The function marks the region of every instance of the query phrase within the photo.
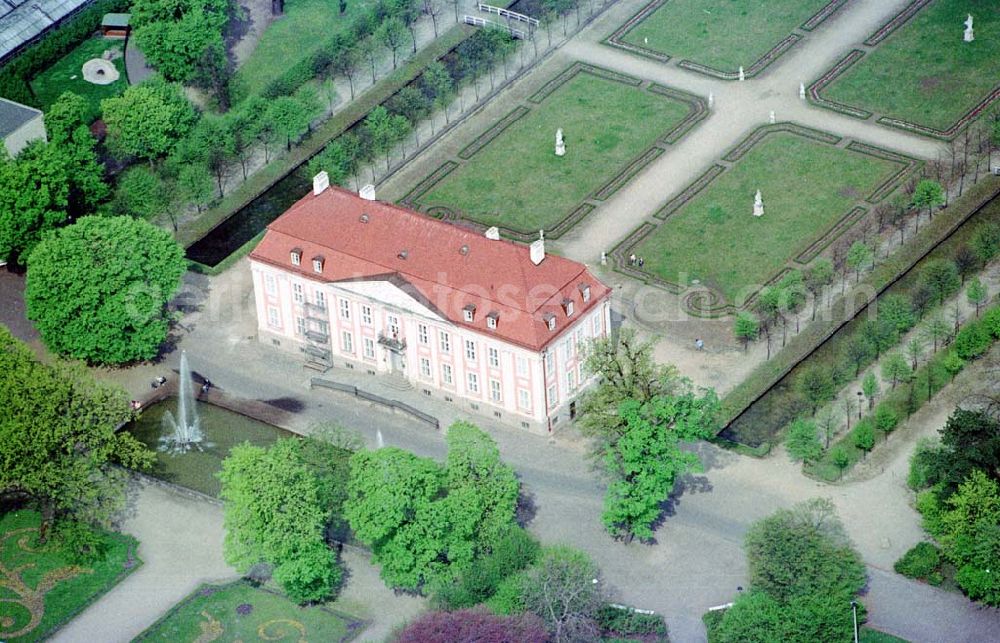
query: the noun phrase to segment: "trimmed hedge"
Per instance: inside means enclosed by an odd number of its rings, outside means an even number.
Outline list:
[[[624,607],[618,607],[608,604],[601,607],[595,617],[598,625],[603,632],[627,637],[631,635],[656,635],[662,637],[666,637],[668,629],[663,616],[659,614],[650,614],[640,613],[630,608]]]
[[[940,548],[929,542],[920,542],[908,551],[894,563],[894,571],[907,577],[925,581],[932,585],[940,585],[943,579],[939,569],[943,561]]]
[[[15,56],[0,69],[0,96],[24,104],[41,108],[30,87],[30,80],[57,61],[89,37],[100,27],[101,21],[105,13],[127,11],[131,3],[127,0],[96,0],[93,4],[83,9],[41,37],[36,43],[31,45]]]

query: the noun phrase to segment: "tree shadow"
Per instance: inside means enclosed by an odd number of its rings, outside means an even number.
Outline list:
[[[530,491],[526,490],[522,484],[520,489],[515,512],[515,518],[516,522],[520,527],[525,528],[533,521],[537,513],[537,506],[535,500],[535,494]]]
[[[266,400],[260,400],[265,404],[290,413],[299,413],[304,410],[306,406],[304,402],[296,398],[286,397],[288,396]]]

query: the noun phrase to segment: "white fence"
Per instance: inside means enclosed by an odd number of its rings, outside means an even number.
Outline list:
[[[478,10],[489,13],[493,13],[508,19],[523,22],[535,27],[539,26],[539,20],[530,17],[526,15],[510,11],[506,9],[482,3],[478,3]]]
[[[476,16],[464,15],[464,23],[470,25],[480,27],[484,27],[500,29],[509,32],[512,37],[523,40],[527,38],[527,34],[523,31],[504,24],[488,20]]]

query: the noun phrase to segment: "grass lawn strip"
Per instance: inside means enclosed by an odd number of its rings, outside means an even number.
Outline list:
[[[83,80],[82,65],[89,60],[101,57],[106,50],[116,50],[122,54],[124,40],[108,40],[101,37],[93,37],[86,40],[31,81],[31,87],[37,98],[43,111],[48,111],[49,107],[66,91],[71,91],[87,100],[87,121],[95,119],[100,115],[100,100],[121,94],[128,86],[124,59],[121,55],[112,61],[120,75],[119,79],[107,85],[99,85]]]
[[[778,132],[758,143],[728,170],[714,179],[694,198],[675,212],[635,249],[635,253],[645,259],[645,270],[660,279],[684,285],[694,278],[719,291],[728,302],[736,303],[769,282],[786,263],[809,247],[867,195],[898,170],[900,164],[805,139],[790,133]],[[766,208],[764,216],[758,218],[751,215],[754,192],[760,188]]]
[[[294,0],[285,4],[284,14],[267,26],[254,50],[237,72],[233,81],[238,90],[235,95],[244,96],[258,95],[271,82],[293,65],[313,54],[339,32],[350,27],[358,14],[365,13],[375,3],[371,0],[354,0],[346,3],[346,12],[340,14],[336,3],[328,0]]]
[[[877,113],[893,121],[902,121],[941,132],[948,130],[1000,85],[1000,5],[994,0],[935,0],[821,90],[822,98]],[[962,41],[963,23],[970,12],[974,17],[976,41],[968,43]]]
[[[486,225],[497,225],[524,233],[553,228],[590,195],[599,190],[638,157],[646,153],[662,136],[684,120],[691,110],[689,104],[593,75],[585,70],[576,74],[546,97],[543,102],[517,121],[417,200],[425,208],[445,206],[465,218]],[[555,131],[563,127],[567,150],[566,157],[554,156]]]
[[[52,544],[39,548],[36,542],[40,520],[39,513],[28,510],[19,510],[0,515],[0,598],[14,600],[10,602],[0,602],[0,641],[42,641],[142,564],[133,554],[138,544],[132,537],[115,533],[102,533],[101,537],[108,550],[105,559],[94,562],[72,563]]]
[[[763,3],[758,0],[667,0],[661,6],[636,24],[619,38],[622,42],[670,56],[682,58],[704,66],[727,72],[736,72],[741,65],[748,68],[764,56],[795,29],[826,7],[830,0],[773,0]]]
[[[321,606],[300,607],[281,594],[268,590],[253,587],[244,580],[220,586],[206,585],[201,587],[171,609],[166,615],[137,637],[135,641],[149,641],[240,640],[244,642],[277,640],[343,642],[352,640],[364,629],[364,622]],[[209,634],[215,638],[199,638]]]

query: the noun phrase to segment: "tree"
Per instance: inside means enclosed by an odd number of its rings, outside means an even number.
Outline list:
[[[420,616],[405,627],[393,640],[397,643],[453,643],[457,641],[478,641],[485,642],[528,641],[544,643],[550,640],[543,622],[533,614],[522,614],[514,616],[497,616],[484,609],[476,610],[467,609],[453,612],[429,612]]]
[[[109,150],[119,158],[136,157],[151,161],[168,153],[179,139],[186,134],[196,119],[192,106],[183,94],[179,85],[168,83],[155,77],[138,85],[129,86],[121,95],[105,99],[101,103],[101,109],[108,133],[107,143]]]
[[[293,96],[282,96],[273,100],[267,112],[267,119],[274,129],[278,136],[283,137],[286,142],[286,151],[290,151],[292,142],[304,134],[308,128],[311,118],[308,106]]]
[[[4,380],[0,393],[0,461],[0,496],[30,499],[39,506],[42,516],[40,538],[44,542],[55,527],[57,534],[61,525],[76,521],[107,528],[125,504],[128,475],[121,467],[144,470],[152,466],[155,456],[128,432],[117,432],[117,428],[132,417],[125,391],[92,379],[85,369],[57,361],[50,365],[38,361],[31,350],[0,324],[0,371]]]
[[[544,548],[538,562],[523,573],[521,585],[522,599],[525,610],[540,617],[556,643],[599,640],[599,632],[593,617],[605,602],[604,588],[600,580],[600,569],[585,553],[563,546]]]
[[[987,263],[1000,254],[1000,224],[992,222],[988,222],[979,225],[976,229],[971,243],[980,261],[984,263]]]
[[[625,433],[604,456],[604,470],[611,480],[605,496],[602,520],[607,530],[614,536],[629,541],[635,536],[646,542],[653,539],[652,526],[661,515],[663,504],[673,490],[678,476],[701,469],[697,455],[681,450],[681,443],[714,436],[714,420],[718,407],[713,395],[700,400],[692,398],[658,398],[644,406],[634,401],[621,403],[619,413],[625,423]]]
[[[812,319],[815,320],[817,306],[820,299],[825,288],[832,284],[835,274],[833,263],[829,259],[821,258],[815,261],[805,273],[805,285],[807,289],[813,296],[813,304]]]
[[[54,154],[49,152],[50,147],[54,149],[54,144],[39,143],[30,145],[13,161],[0,154],[0,259],[17,263],[22,255],[27,256],[46,232],[65,222],[68,218],[69,181],[70,177],[65,164]]]
[[[895,411],[887,404],[880,404],[877,408],[875,412],[873,421],[875,430],[881,433],[887,437],[896,427],[898,423],[898,417]]]
[[[86,127],[88,123],[87,113],[89,104],[84,98],[70,91],[66,91],[45,111],[44,122],[48,136],[50,142],[64,143],[71,140],[75,131],[82,126]]]
[[[977,319],[979,316],[981,307],[988,300],[988,292],[981,279],[975,278],[969,285],[967,292],[967,298],[969,303],[975,306]]]
[[[434,37],[438,38],[438,20],[444,10],[442,4],[437,0],[422,0],[422,5],[421,9],[424,14],[431,18],[434,32]]]
[[[933,318],[929,320],[923,331],[925,336],[933,345],[933,352],[936,353],[939,343],[943,343],[950,335],[950,326],[939,314]]]
[[[433,603],[436,608],[450,610],[468,608],[486,602],[497,593],[500,587],[504,582],[535,562],[540,554],[540,545],[534,537],[522,528],[515,525],[509,527],[498,543],[487,553],[476,558],[468,569],[463,570],[453,582],[437,584],[433,589]]]
[[[854,377],[858,377],[861,369],[873,356],[874,348],[869,340],[861,334],[854,334],[849,339],[844,349],[845,357],[854,367]]]
[[[860,241],[855,241],[849,249],[846,259],[846,263],[850,268],[856,272],[856,282],[860,281],[860,270],[871,260],[872,256],[871,251],[866,244]]]
[[[428,65],[422,76],[422,82],[424,91],[431,99],[435,108],[444,111],[447,124],[449,121],[448,107],[455,94],[454,82],[442,63],[435,61]]]
[[[329,509],[322,506],[318,480],[302,459],[299,440],[283,439],[266,449],[247,443],[233,447],[224,462],[219,477],[222,482],[221,497],[225,504],[225,528],[224,554],[227,562],[244,573],[259,562],[274,565],[274,578],[292,599],[299,603],[320,601],[330,597],[341,576],[334,553],[326,544],[324,535]]]
[[[968,276],[976,271],[980,265],[978,257],[974,250],[964,243],[955,252],[953,259],[957,271],[960,276],[962,284],[964,284]]]
[[[952,382],[960,371],[964,368],[965,362],[955,351],[949,351],[945,356],[942,362],[943,368],[950,374]]]
[[[883,351],[896,345],[899,338],[899,332],[895,323],[891,320],[885,317],[880,317],[876,320],[869,320],[865,321],[861,328],[861,334],[864,339],[875,352],[875,358],[879,359]]]
[[[229,0],[176,0],[168,3],[157,0],[136,0],[131,7],[132,35],[150,63],[169,80],[187,81],[195,76],[206,52],[223,52],[222,34],[232,8]]]
[[[944,554],[958,569],[956,580],[970,598],[994,606],[1000,605],[1000,579],[993,569],[1000,558],[1000,489],[996,480],[989,477],[983,471],[974,470],[958,488],[956,492],[945,501],[945,508],[940,517],[935,535],[940,540]]]
[[[253,114],[242,111],[227,113],[224,119],[223,124],[226,130],[225,139],[231,150],[231,154],[240,163],[243,179],[246,180],[248,175],[248,165],[253,157],[256,140],[253,129],[254,129]]]
[[[212,198],[213,188],[211,175],[205,166],[198,164],[186,165],[180,169],[176,183],[178,195],[183,202],[195,205],[199,214],[202,209]],[[176,218],[172,217],[172,222],[176,233],[177,229]]]
[[[816,416],[816,424],[824,440],[824,449],[830,448],[830,442],[834,434],[837,427],[837,422],[835,408],[828,407],[821,412]]]
[[[811,462],[816,460],[822,455],[822,447],[819,440],[816,423],[798,417],[790,426],[785,441],[786,448],[793,461]]]
[[[168,233],[144,221],[121,217],[84,217],[71,226],[57,231],[43,240],[29,256],[29,270],[25,294],[28,318],[33,319],[45,345],[55,353],[99,364],[121,364],[155,357],[167,334],[169,324],[165,306],[180,285],[180,279],[186,268],[183,250]]]
[[[157,173],[143,166],[135,166],[125,171],[120,177],[116,187],[113,208],[117,214],[143,219],[151,219],[165,210],[168,204],[168,199],[163,182]]]
[[[886,294],[877,300],[877,309],[879,321],[884,321],[898,333],[905,333],[915,325],[916,319],[911,303],[905,296],[896,294]]]
[[[850,458],[846,450],[841,446],[836,446],[831,452],[831,460],[838,469],[839,471],[839,477],[842,477],[844,469],[850,464]]]
[[[809,402],[814,415],[822,403],[833,399],[835,392],[834,382],[829,369],[813,366],[804,371],[797,381],[798,392]]]
[[[341,49],[333,60],[332,67],[335,73],[342,76],[349,81],[351,100],[355,99],[355,87],[354,83],[362,61],[362,52],[357,45],[353,45]]]
[[[873,408],[875,400],[879,392],[879,384],[878,379],[873,371],[869,371],[862,381],[862,391],[868,401],[869,411]]]
[[[938,305],[942,304],[946,298],[958,291],[961,286],[961,281],[956,267],[953,262],[942,259],[932,259],[925,264],[920,275],[921,283],[929,288],[933,301]]]
[[[926,179],[920,181],[915,188],[911,202],[913,207],[920,208],[926,207],[929,218],[933,218],[933,208],[945,204],[945,195],[944,190],[940,184],[931,180]]]
[[[213,115],[205,115],[182,142],[183,154],[186,163],[194,163],[204,165],[215,178],[219,199],[223,196],[225,182],[231,171],[231,163],[235,157],[235,137],[234,130],[227,118]],[[284,113],[278,112],[276,116],[292,118]],[[277,105],[283,99],[279,98],[273,103]]]
[[[374,36],[373,37],[362,39],[357,45],[360,54],[368,61],[372,79],[372,84],[376,83],[376,56],[378,52]]]
[[[986,353],[992,344],[992,338],[988,330],[981,323],[975,322],[967,325],[956,335],[954,343],[954,350],[957,355],[964,360],[971,360],[979,357]]]
[[[909,340],[906,346],[906,350],[907,354],[910,359],[911,369],[916,371],[920,359],[923,355],[925,348],[923,340],[919,337],[914,336]]]
[[[881,374],[884,379],[891,380],[893,390],[900,381],[908,381],[912,376],[912,371],[904,356],[898,352],[894,352],[886,355],[881,364]]]
[[[743,311],[737,314],[734,324],[734,335],[743,343],[745,352],[747,351],[749,342],[757,339],[759,332],[759,324],[757,320],[751,313]]]
[[[867,419],[858,423],[853,433],[853,440],[854,446],[861,450],[865,456],[874,447],[875,441],[875,435],[873,427],[870,421]]]
[[[397,68],[398,51],[402,45],[407,34],[407,28],[404,22],[398,17],[392,17],[383,21],[375,33],[375,38],[381,42],[385,47],[389,49],[392,55],[393,70]]]

